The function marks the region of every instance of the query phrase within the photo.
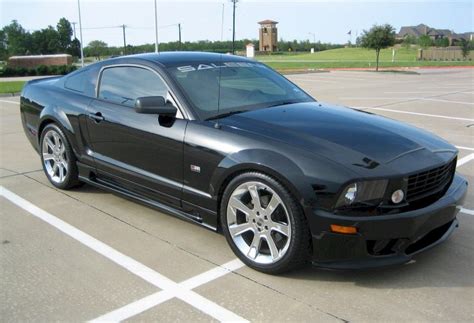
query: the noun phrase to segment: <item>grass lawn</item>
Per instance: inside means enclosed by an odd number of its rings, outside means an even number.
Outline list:
[[[290,55],[286,54],[282,55],[257,56],[257,60],[265,63],[273,68],[280,70],[295,69],[339,68],[362,68],[375,67],[375,51],[361,48],[342,48],[317,52],[313,54],[309,53],[295,54]],[[396,50],[394,63],[392,60],[392,49],[385,49],[381,51],[380,56],[379,66],[384,67],[407,67],[430,66],[457,66],[474,65],[474,61],[416,61],[417,49],[411,49],[401,48]]]
[[[22,89],[25,83],[25,81],[6,81],[4,82],[0,81],[0,93],[13,93],[20,92]]]

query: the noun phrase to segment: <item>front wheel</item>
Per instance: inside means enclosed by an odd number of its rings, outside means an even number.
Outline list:
[[[42,165],[43,163],[43,169],[49,181],[56,187],[62,189],[69,189],[80,184],[78,177],[78,173],[75,156],[62,130],[56,124],[48,124],[42,132],[40,142]]]
[[[308,226],[300,207],[287,189],[277,181],[263,173],[249,172],[238,176],[231,181],[224,192],[221,208],[221,222],[225,236],[234,253],[245,263],[250,267],[263,272],[274,274],[282,273],[305,263],[308,258],[311,244]]]

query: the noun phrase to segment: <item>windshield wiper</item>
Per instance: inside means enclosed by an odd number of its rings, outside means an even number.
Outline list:
[[[236,111],[232,111],[224,113],[223,113],[210,117],[206,119],[207,121],[210,120],[218,119],[222,118],[236,114],[237,114],[249,111],[250,110],[234,110]]]

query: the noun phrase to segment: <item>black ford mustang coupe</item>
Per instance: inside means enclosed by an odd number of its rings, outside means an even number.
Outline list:
[[[361,268],[405,263],[414,255],[445,240],[457,226],[456,213],[467,191],[467,181],[456,173],[457,150],[449,143],[425,131],[379,116],[347,108],[325,105],[315,100],[295,85],[263,64],[240,57],[206,53],[180,53],[176,52],[119,57],[90,65],[66,76],[30,81],[24,88],[21,98],[21,116],[25,132],[33,147],[39,152],[45,173],[52,185],[61,189],[68,189],[84,182],[112,191],[215,230],[222,230],[232,250],[248,266],[267,273],[281,273],[309,261],[316,265],[331,268]]]

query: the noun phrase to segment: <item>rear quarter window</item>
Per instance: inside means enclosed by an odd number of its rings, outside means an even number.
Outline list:
[[[64,86],[66,89],[83,94],[90,97],[95,97],[95,85],[94,70],[89,68],[83,71],[79,71],[67,77]]]

